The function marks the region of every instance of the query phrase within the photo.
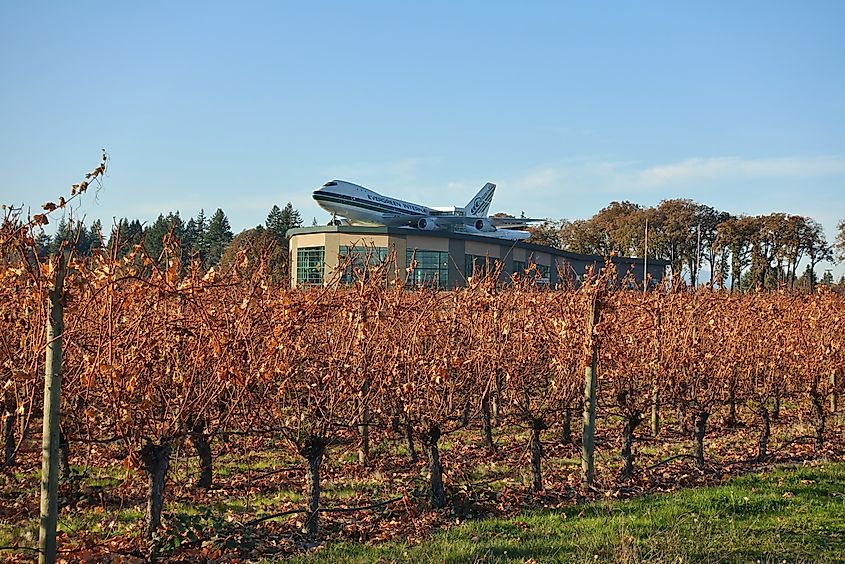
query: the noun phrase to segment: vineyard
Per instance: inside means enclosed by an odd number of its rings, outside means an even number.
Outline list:
[[[495,274],[456,291],[408,290],[389,281],[390,262],[372,267],[352,285],[298,291],[282,287],[243,253],[231,268],[219,272],[180,262],[176,240],[167,243],[160,257],[148,257],[142,248],[41,262],[31,253],[29,230],[9,214],[3,229],[3,260],[0,271],[0,352],[5,446],[0,489],[0,543],[7,554],[26,560],[37,545],[39,434],[51,298],[61,268],[62,350],[59,551],[190,558],[226,556],[251,558],[300,553],[326,540],[380,541],[402,535],[411,542],[450,522],[538,507],[558,507],[593,498],[623,496],[721,480],[723,476],[782,461],[842,458],[843,444],[839,406],[845,364],[845,297],[828,291],[733,294],[720,290],[659,287],[645,292],[626,282],[618,285],[611,261],[576,287],[552,290],[534,285],[530,272],[503,285]]]

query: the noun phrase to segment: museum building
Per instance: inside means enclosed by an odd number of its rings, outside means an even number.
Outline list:
[[[555,288],[567,278],[577,283],[589,267],[600,268],[604,263],[604,257],[572,253],[541,245],[446,230],[426,230],[381,226],[370,227],[332,225],[297,228],[288,231],[290,255],[290,280],[292,287],[320,286],[337,282],[348,283],[368,272],[370,267],[381,263],[391,257],[390,277],[398,272],[406,286],[434,285],[445,290],[465,286],[471,277],[501,266],[503,279],[507,281],[513,273],[521,274],[532,264],[541,282]],[[642,281],[646,268],[653,281],[662,280],[668,262],[651,259],[645,265],[642,258],[613,257],[619,277],[631,272],[635,279]]]

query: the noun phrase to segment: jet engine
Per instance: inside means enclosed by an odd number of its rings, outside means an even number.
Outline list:
[[[497,228],[491,223],[489,219],[485,218],[475,220],[474,226],[477,231],[486,232],[492,232],[497,231]]]
[[[436,220],[432,218],[428,218],[424,217],[419,219],[417,223],[417,228],[423,230],[435,230],[439,228],[439,226],[436,221]]]

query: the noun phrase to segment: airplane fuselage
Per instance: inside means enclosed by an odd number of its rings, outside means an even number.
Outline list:
[[[320,207],[333,214],[339,215],[347,219],[350,224],[369,225],[407,226],[416,219],[437,215],[437,211],[421,205],[385,196],[363,187],[344,181],[336,180],[327,183],[313,192],[313,197]]]

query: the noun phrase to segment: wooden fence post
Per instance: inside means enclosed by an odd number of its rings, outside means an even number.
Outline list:
[[[652,376],[651,420],[651,428],[652,436],[657,437],[660,432],[660,390],[659,381],[660,375],[662,316],[658,305],[654,316],[655,324],[655,353],[654,366]]]
[[[586,324],[586,351],[588,360],[585,368],[582,445],[582,463],[581,480],[584,487],[592,486],[594,478],[594,456],[595,438],[596,404],[597,372],[598,345],[594,330],[599,318],[599,297],[597,293],[592,296],[592,301]]]
[[[358,460],[361,465],[367,465],[370,460],[369,406],[370,378],[367,373],[367,340],[366,342],[368,315],[366,306],[362,306],[358,313],[358,329],[356,346],[361,356],[357,369],[361,382],[358,393],[357,417],[360,440],[358,452]]]
[[[49,302],[47,323],[42,442],[42,461],[39,540],[39,564],[53,564],[56,560],[56,534],[58,510],[59,446],[59,415],[61,384],[63,320],[63,286],[68,255],[67,251],[63,250],[54,258],[56,266],[53,283],[48,292]]]

